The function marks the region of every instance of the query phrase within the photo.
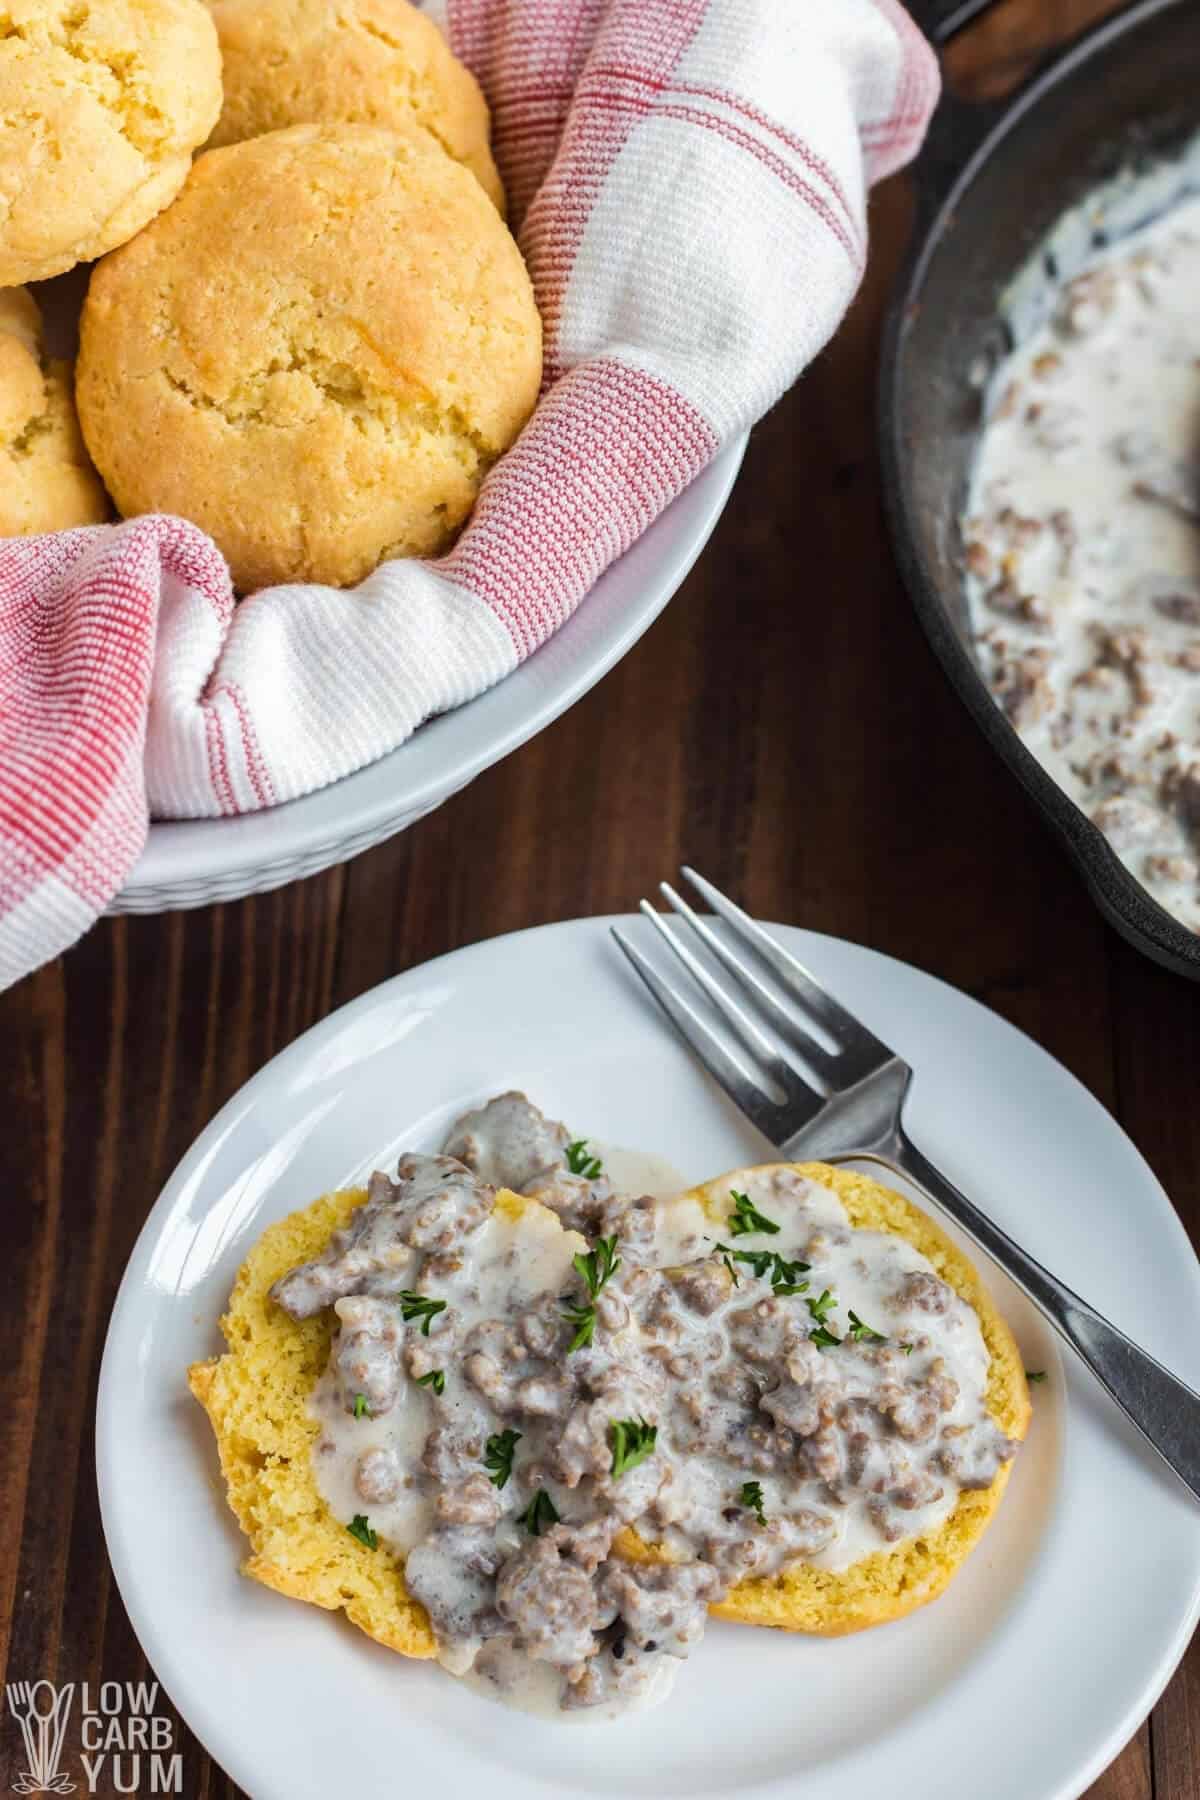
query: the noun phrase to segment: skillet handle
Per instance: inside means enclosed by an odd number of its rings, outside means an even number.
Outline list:
[[[997,4],[999,0],[907,0],[909,11],[914,21],[935,46],[940,49],[977,18]]]
[[[944,88],[915,169],[918,208],[927,216],[937,210],[986,137],[992,125],[1005,109],[1007,100],[974,103],[963,100]],[[995,7],[1001,0],[906,0],[911,17],[938,51],[977,19]]]

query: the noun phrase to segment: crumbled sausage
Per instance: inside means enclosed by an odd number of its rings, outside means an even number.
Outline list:
[[[406,1587],[429,1614],[443,1662],[511,1691],[522,1657],[549,1665],[566,1707],[630,1702],[701,1638],[708,1608],[733,1585],[821,1555],[839,1540],[842,1518],[870,1522],[879,1542],[897,1542],[929,1527],[927,1512],[960,1480],[981,1485],[1014,1450],[986,1419],[970,1362],[954,1355],[971,1314],[944,1283],[892,1238],[852,1233],[831,1194],[783,1169],[764,1179],[755,1200],[788,1219],[779,1254],[813,1261],[810,1286],[772,1292],[772,1261],[737,1263],[738,1281],[699,1227],[675,1230],[673,1255],[695,1258],[664,1271],[625,1256],[595,1294],[574,1265],[571,1243],[545,1221],[494,1213],[491,1189],[450,1159],[404,1159],[393,1183],[375,1184],[374,1276],[387,1244],[406,1246],[405,1286],[445,1302],[427,1337],[390,1297],[354,1292],[336,1297],[336,1334],[319,1410],[318,1474],[341,1454],[371,1528],[403,1551]],[[306,1268],[341,1283],[363,1277],[363,1238],[340,1242]],[[827,1287],[832,1340],[824,1350],[812,1341],[812,1302]],[[664,1548],[666,1561],[627,1562],[629,1528]],[[631,1207],[626,1196],[594,1194],[586,1202],[610,1221]],[[881,1334],[853,1340],[845,1321],[854,1303]],[[593,1309],[591,1337],[570,1349],[578,1330],[568,1311]],[[531,1256],[514,1233],[535,1227],[541,1235]],[[904,1314],[902,1343],[884,1313]],[[425,1431],[418,1459],[413,1428]]]
[[[724,1585],[717,1570],[703,1563],[673,1564],[627,1564],[612,1563],[599,1585],[601,1603],[622,1619],[633,1642],[642,1650],[662,1649],[675,1656],[684,1656],[702,1638],[707,1607],[724,1596]]]
[[[360,1398],[372,1417],[388,1413],[396,1402],[402,1377],[401,1354],[405,1330],[395,1303],[364,1297],[347,1297],[334,1303],[340,1327],[332,1355],[347,1411],[353,1413]]]
[[[494,1203],[494,1189],[475,1179],[465,1167],[447,1157],[412,1156],[402,1157],[394,1184],[381,1174],[371,1175],[367,1202],[356,1210],[345,1228],[334,1233],[321,1256],[287,1273],[271,1288],[271,1296],[296,1320],[313,1316],[338,1299],[350,1295],[385,1297],[410,1287],[414,1250],[445,1250],[484,1221]]]
[[[445,1154],[458,1159],[488,1183],[521,1191],[542,1172],[562,1164],[570,1136],[565,1126],[549,1119],[519,1091],[510,1091],[489,1101],[483,1108],[466,1113],[455,1122],[445,1142]]]
[[[612,1616],[602,1617],[600,1597],[590,1577],[570,1557],[571,1535],[565,1527],[556,1524],[544,1535],[530,1540],[506,1559],[498,1573],[496,1583],[496,1607],[502,1618],[511,1625],[516,1642],[531,1656],[567,1668],[588,1658],[596,1650],[595,1633]]]
[[[394,1451],[384,1446],[376,1446],[364,1452],[359,1459],[356,1469],[355,1484],[359,1496],[367,1503],[384,1504],[396,1499],[403,1483],[403,1469]]]
[[[941,1279],[929,1272],[917,1270],[907,1273],[888,1304],[900,1311],[916,1310],[932,1316],[945,1315],[954,1303],[953,1290]]]

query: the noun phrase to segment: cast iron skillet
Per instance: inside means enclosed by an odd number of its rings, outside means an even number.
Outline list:
[[[991,697],[973,656],[963,588],[957,524],[980,422],[978,392],[967,376],[973,365],[992,365],[1007,348],[1007,330],[997,314],[999,297],[1063,212],[1122,169],[1170,156],[1200,125],[1200,10],[1192,0],[1136,0],[1051,57],[1015,94],[999,104],[971,106],[948,95],[942,102],[917,168],[918,211],[913,250],[896,292],[885,333],[881,381],[881,444],[886,502],[896,555],[925,632],[969,713],[1063,841],[1105,917],[1139,950],[1181,974],[1200,980],[1200,939],[1159,906],[1122,865],[1100,832],[1036,762]],[[996,0],[910,0],[910,9],[935,43],[942,44]]]

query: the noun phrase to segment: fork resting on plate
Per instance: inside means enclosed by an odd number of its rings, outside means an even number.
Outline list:
[[[728,1029],[783,1097],[776,1101],[745,1071],[722,1034],[698,1010],[685,983],[666,980],[624,932],[614,927],[616,941],[674,1025],[726,1093],[787,1160],[869,1161],[904,1175],[971,1237],[1031,1299],[1195,1496],[1200,1499],[1200,1397],[1034,1259],[949,1181],[910,1140],[903,1126],[903,1107],[913,1076],[912,1068],[875,1036],[754,920],[702,877],[686,866],[683,873],[727,928],[719,932],[666,882],[661,890],[682,923],[677,929],[643,899],[641,909]],[[731,976],[745,998],[739,1001],[690,945],[693,938]],[[780,1041],[798,1056],[817,1086],[779,1052]],[[799,1025],[781,996],[809,1023]]]

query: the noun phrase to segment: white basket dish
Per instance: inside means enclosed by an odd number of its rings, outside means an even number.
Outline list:
[[[233,900],[306,877],[352,857],[408,827],[554,720],[601,679],[644,633],[689,572],[724,509],[748,440],[744,435],[731,442],[601,579],[567,624],[506,679],[468,704],[427,722],[406,743],[369,766],[311,795],[251,815],[207,820],[152,823],[145,850],[110,907],[111,913],[152,913]]]

